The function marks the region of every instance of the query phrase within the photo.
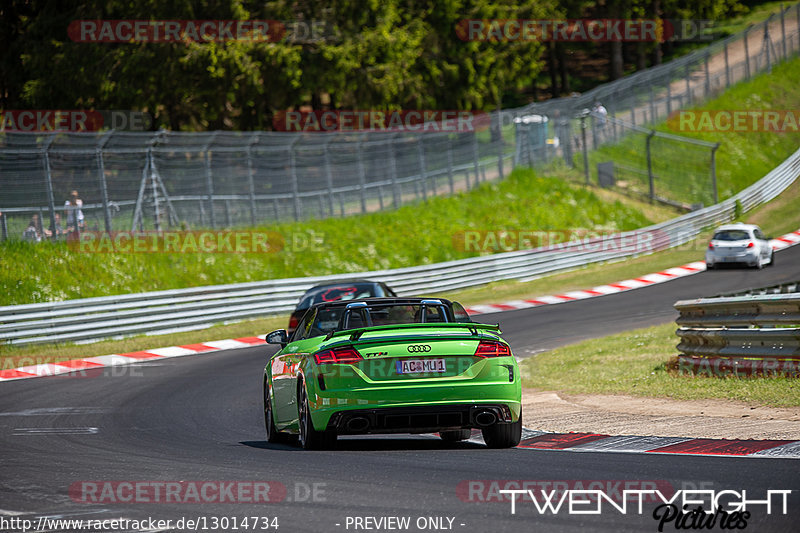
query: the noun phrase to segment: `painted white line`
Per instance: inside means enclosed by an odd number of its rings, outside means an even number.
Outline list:
[[[34,513],[28,512],[15,511],[0,509],[0,515],[7,516],[22,516],[32,514]]]
[[[107,412],[107,409],[92,407],[49,407],[45,408],[34,408],[21,411],[11,412],[0,412],[0,417],[21,416],[71,415],[100,414]]]
[[[677,437],[632,436],[612,436],[607,438],[575,446],[569,449],[579,451],[603,451],[626,452],[642,452],[691,440],[691,438]]]
[[[45,435],[50,434],[67,435],[76,434],[74,435],[87,434],[95,434],[99,433],[99,428],[95,427],[77,427],[73,428],[14,428],[12,436],[31,435]]]
[[[164,357],[177,357],[181,356],[194,354],[198,353],[197,351],[176,346],[160,348],[147,350],[148,353],[152,353]]]

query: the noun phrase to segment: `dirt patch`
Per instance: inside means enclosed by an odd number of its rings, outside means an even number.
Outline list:
[[[800,440],[800,408],[774,408],[748,405],[740,402],[716,400],[682,401],[663,398],[648,398],[619,395],[571,395],[525,388],[523,395],[524,426],[532,429],[555,432],[587,432],[614,435],[642,435],[702,438],[775,439]]]

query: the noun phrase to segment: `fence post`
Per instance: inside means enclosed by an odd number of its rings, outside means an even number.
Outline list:
[[[646,139],[646,149],[647,165],[649,185],[649,196],[652,204],[655,198],[654,181],[654,176],[652,167],[651,146],[651,140],[656,132],[653,130],[651,130]]]
[[[767,66],[766,68],[767,72],[771,72],[771,67],[772,65],[770,52],[771,46],[771,40],[769,34],[769,22],[773,16],[770,16],[765,24],[764,28],[763,43],[763,47],[766,51],[766,62]]]
[[[748,80],[750,79],[750,64],[749,43],[748,43],[751,26],[749,26],[745,29],[744,36],[745,60],[745,79]]]
[[[780,6],[781,10],[781,25],[782,45],[783,59],[785,60],[787,57],[786,31],[785,28],[785,12],[784,7],[782,2]]]
[[[299,188],[298,179],[296,171],[296,156],[294,146],[298,141],[300,137],[295,137],[289,145],[288,147],[290,158],[290,174],[293,199],[293,213],[295,221],[299,221],[301,208],[299,193]]]
[[[655,105],[653,87],[651,80],[648,85],[649,89],[649,101],[651,117],[651,122],[655,123],[656,119],[656,109]]]
[[[720,146],[720,143],[716,143],[714,147],[712,147],[711,154],[711,174],[712,184],[713,202],[715,206],[718,202],[718,191],[717,187],[716,164],[716,159],[715,155],[717,150]]]
[[[0,231],[2,235],[2,240],[7,242],[8,238],[8,234],[7,221],[6,216],[1,213],[0,214]]]
[[[214,210],[213,197],[214,192],[213,177],[211,169],[210,152],[210,147],[216,136],[215,132],[203,148],[206,171],[206,190],[207,190],[210,224],[212,228],[216,228],[216,223]]]
[[[582,113],[580,118],[581,122],[582,145],[583,157],[584,168],[585,184],[588,186],[590,183],[589,162],[588,159],[588,149],[586,135],[586,127],[587,129],[586,121],[587,113]]]
[[[103,207],[105,229],[107,233],[111,233],[112,229],[112,225],[109,204],[108,192],[104,166],[103,149],[105,145],[113,134],[115,130],[111,129],[106,135],[102,137],[96,149],[96,153],[98,168],[98,177],[100,185]]]
[[[255,195],[254,176],[252,157],[252,148],[258,141],[259,133],[255,133],[248,145],[247,150],[248,183],[249,190],[250,210],[251,225],[256,226],[257,210]]]
[[[447,173],[450,191],[451,194],[454,194],[453,164],[452,141],[450,134],[447,134],[446,138],[447,140]]]
[[[498,166],[499,178],[501,181],[504,177],[504,160],[503,162],[504,152],[503,147],[504,143],[503,139],[502,122],[502,118],[501,113],[499,110],[497,113],[497,126],[498,148]]]
[[[420,170],[421,184],[423,201],[427,201],[427,173],[425,151],[423,140],[424,133],[420,133],[417,139],[418,153],[418,158]]]
[[[726,88],[729,87],[731,83],[729,65],[728,44],[726,40],[724,47],[724,52],[725,68]]]
[[[324,159],[326,182],[328,197],[328,207],[331,218],[334,216],[334,203],[333,180],[330,156],[329,145],[332,139],[329,135],[324,144]]]
[[[150,180],[152,191],[153,196],[154,214],[154,222],[155,232],[161,232],[160,219],[160,207],[158,193],[158,188],[153,167],[151,164],[151,169]],[[213,210],[213,203],[212,208]]]
[[[707,51],[704,57],[705,88],[705,92],[704,96],[707,98],[711,90],[710,82],[709,61],[709,54]]]
[[[666,85],[667,94],[666,103],[667,111],[667,115],[671,114],[671,102],[672,98],[671,91],[671,80],[668,79]]]
[[[474,165],[475,179],[473,187],[477,187],[480,179],[479,174],[480,170],[479,159],[479,152],[478,147],[477,132],[473,130],[472,140],[473,162]],[[467,185],[469,190],[469,180],[467,176]]]
[[[685,79],[687,95],[687,101],[688,105],[692,104],[693,97],[690,82],[690,78],[691,74],[688,62],[685,67]]]
[[[366,200],[366,179],[365,170],[363,162],[363,141],[366,134],[361,134],[357,143],[357,168],[359,181],[361,213],[367,213]]]
[[[401,205],[401,195],[397,178],[397,156],[395,144],[395,140],[398,134],[394,132],[389,139],[389,146],[391,154],[390,163],[390,177],[392,184],[393,203],[395,208],[399,208]]]
[[[51,227],[55,229],[56,225],[55,220],[55,208],[54,193],[52,183],[51,167],[49,157],[49,150],[52,143],[55,139],[55,134],[52,134],[45,143],[44,148],[44,167],[46,179],[46,191],[48,199],[49,214]],[[54,242],[58,239],[55,230],[52,233],[52,239]],[[75,228],[78,229],[77,218],[77,213],[74,213],[75,221]],[[40,215],[40,224],[44,224]]]

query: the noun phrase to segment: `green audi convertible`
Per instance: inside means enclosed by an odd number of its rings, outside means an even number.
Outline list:
[[[267,334],[267,343],[280,345],[280,350],[270,357],[264,373],[264,410],[267,441],[280,442],[293,433],[304,449],[332,447],[339,435],[359,435],[385,433],[438,433],[446,442],[469,439],[472,429],[480,429],[487,447],[498,448],[517,446],[521,437],[521,383],[518,366],[509,346],[501,337],[498,326],[472,322],[461,304],[443,299],[393,297],[317,303],[307,311],[290,339],[284,329]]]

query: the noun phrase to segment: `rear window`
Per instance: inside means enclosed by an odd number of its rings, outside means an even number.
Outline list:
[[[732,241],[745,240],[750,239],[749,233],[745,230],[722,230],[715,233],[712,240],[725,241]]]
[[[315,304],[325,302],[345,301],[373,297],[382,297],[386,295],[380,285],[368,283],[350,283],[352,284],[333,285],[314,290],[306,294],[298,304],[298,308],[302,309],[310,307]]]
[[[345,307],[323,308],[318,311],[311,329],[311,336],[322,335],[340,329],[351,329],[372,326],[421,323],[439,323],[448,321],[444,305],[425,305],[417,304],[408,305],[396,304],[388,305],[376,305],[354,309],[351,309],[345,323],[341,323],[345,312]]]

